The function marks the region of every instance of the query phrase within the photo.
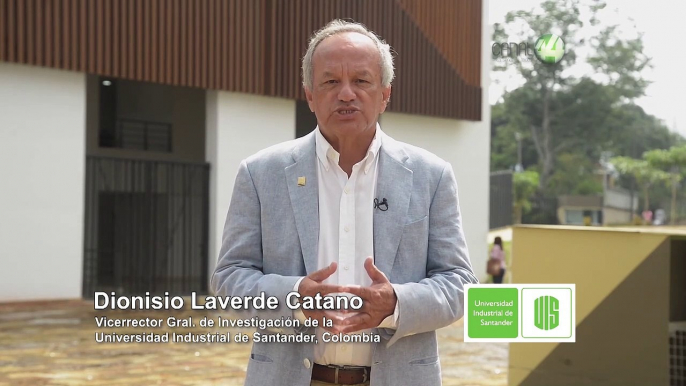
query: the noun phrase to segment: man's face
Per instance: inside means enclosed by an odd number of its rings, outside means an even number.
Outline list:
[[[304,88],[310,109],[315,113],[321,130],[338,137],[355,136],[369,130],[373,130],[380,114],[384,112],[391,92],[391,87],[382,87],[380,55],[373,41],[364,35],[356,33],[342,33],[327,38],[318,45],[312,58],[313,74],[312,90]]]

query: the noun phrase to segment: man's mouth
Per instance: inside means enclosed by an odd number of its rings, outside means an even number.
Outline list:
[[[342,115],[348,115],[353,113],[357,111],[358,110],[338,110],[337,112]]]

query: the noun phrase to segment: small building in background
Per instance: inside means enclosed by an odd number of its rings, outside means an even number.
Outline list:
[[[598,225],[630,224],[638,208],[638,196],[625,189],[614,187],[605,189],[604,194],[592,195],[563,195],[558,197],[558,207],[557,214],[559,223],[565,225]]]

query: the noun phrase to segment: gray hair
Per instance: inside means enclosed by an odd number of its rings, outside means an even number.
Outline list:
[[[379,52],[381,60],[380,67],[381,67],[382,85],[386,87],[390,86],[394,76],[393,58],[390,46],[373,32],[369,30],[363,25],[358,23],[335,19],[314,34],[310,39],[307,51],[302,61],[302,69],[303,85],[307,88],[311,90],[313,85],[313,70],[312,61],[314,52],[317,47],[324,39],[340,33],[351,32],[359,33],[368,37],[374,42]]]

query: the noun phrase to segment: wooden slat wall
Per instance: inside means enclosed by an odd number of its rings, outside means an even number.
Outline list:
[[[482,1],[468,1],[460,0],[451,2],[446,6],[446,0],[397,0],[412,21],[423,33],[428,41],[436,47],[440,53],[448,62],[463,78],[468,85],[480,86],[481,33],[473,33],[481,30]]]
[[[396,76],[389,111],[473,120],[481,119],[481,24],[482,0],[96,0],[0,0],[0,60],[4,61],[65,69],[121,78],[174,85],[226,90],[304,100],[300,74],[300,61],[306,49],[308,36],[334,18],[349,18],[363,23],[384,38],[396,51]]]

